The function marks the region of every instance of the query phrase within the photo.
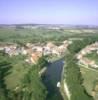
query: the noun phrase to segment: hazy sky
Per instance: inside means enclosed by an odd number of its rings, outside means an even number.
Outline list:
[[[83,24],[94,25],[98,25],[98,0],[0,0],[0,24],[6,24],[23,23],[34,23],[51,24]]]

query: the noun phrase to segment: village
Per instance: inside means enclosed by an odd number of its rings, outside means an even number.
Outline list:
[[[0,51],[2,51],[3,49],[4,53],[5,53],[9,55],[10,57],[20,55],[20,54],[23,55],[27,55],[27,59],[24,60],[29,63],[36,64],[39,58],[43,56],[50,56],[48,55],[59,57],[63,55],[64,55],[64,54],[67,49],[67,47],[73,42],[70,40],[66,40],[64,41],[63,41],[61,45],[58,46],[56,45],[52,42],[47,42],[46,44],[42,43],[36,43],[34,44],[30,43],[26,43],[25,46],[20,46],[17,44],[12,43],[3,45],[0,45]],[[79,52],[76,56],[76,57],[78,60],[78,64],[82,65],[86,65],[87,67],[98,68],[98,66],[95,62],[94,60],[91,60],[84,56],[91,53],[94,51],[96,51],[96,54],[98,54],[98,42],[96,42],[92,44],[87,46]]]
[[[77,54],[78,64],[82,65],[86,65],[86,67],[90,67],[89,66],[92,68],[98,68],[98,66],[94,60],[91,60],[86,57],[85,56],[85,55],[90,54],[93,52],[96,52],[96,55],[98,55],[98,42],[96,42],[94,43],[89,45],[84,48]]]
[[[51,55],[54,56],[54,55],[58,57],[62,56],[65,52],[67,49],[68,45],[72,43],[72,41],[66,40],[64,41],[63,41],[61,45],[58,46],[51,42],[47,42],[46,44],[37,43],[37,44],[28,43],[27,42],[25,46],[20,46],[17,44],[10,44],[0,45],[0,50],[4,51],[4,53],[8,54],[10,57],[20,55],[20,54],[23,55],[27,55],[27,59],[24,60],[29,63],[36,64],[39,58],[43,56]]]

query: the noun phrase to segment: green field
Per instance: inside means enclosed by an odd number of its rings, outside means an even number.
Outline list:
[[[45,87],[42,82],[41,78],[38,73],[40,69],[41,64],[43,68],[44,65],[42,64],[46,64],[42,61],[44,60],[42,58],[41,61],[39,65],[31,65],[25,62],[25,58],[27,57],[21,55],[17,56],[9,57],[8,55],[4,54],[1,52],[0,53],[0,100],[22,100],[24,98],[28,98],[24,100],[29,100],[29,98],[32,98],[34,100],[39,100],[39,97],[42,100],[44,99],[42,98],[46,98],[47,91]],[[2,94],[2,98],[1,96]],[[33,95],[30,95],[31,94]]]
[[[15,56],[17,57],[9,58],[11,60],[12,64],[11,65],[13,66],[11,70],[11,74],[7,75],[5,78],[5,84],[7,84],[7,88],[10,89],[15,89],[16,87],[17,86],[21,84],[21,80],[25,77],[24,76],[28,71],[31,67],[31,66],[27,64],[22,56]]]
[[[98,71],[91,70],[83,67],[80,67],[82,74],[82,78],[83,76],[84,82],[83,83],[88,93],[91,94],[94,86],[94,82],[98,80]]]
[[[7,56],[4,56],[0,55],[0,57],[2,60],[0,61],[4,61],[3,60],[10,62],[8,63],[11,63],[11,67],[12,66],[9,70],[10,73],[6,76],[5,76],[4,80],[5,78],[5,84],[7,84],[7,89],[8,89],[12,90],[16,88],[16,86],[20,85],[21,84],[21,80],[25,77],[24,76],[28,71],[31,67],[31,66],[26,63],[25,60],[26,57],[21,55],[17,56],[10,57],[6,55]]]
[[[85,32],[81,29],[75,30],[77,29],[71,30],[66,29],[64,30],[60,30],[44,29],[39,29],[41,28],[37,29],[26,29],[10,28],[0,28],[0,42],[8,42],[21,43],[23,44],[29,42],[33,43],[40,42],[55,41],[53,42],[59,43],[65,40],[65,39],[72,38],[79,38],[83,37],[83,38],[87,37],[91,37],[92,35],[94,36],[98,35],[95,33],[98,33],[98,30],[93,30],[94,32],[93,34],[90,32]],[[89,31],[89,29],[87,30]]]

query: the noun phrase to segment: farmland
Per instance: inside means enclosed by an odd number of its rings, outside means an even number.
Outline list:
[[[55,43],[61,42],[66,39],[71,38],[75,38],[88,37],[94,35],[92,36],[96,36],[96,34],[98,31],[98,30],[94,30],[93,28],[92,32],[93,30],[93,34],[91,31],[90,33],[88,28],[88,32],[87,29],[85,33],[85,31],[82,31],[82,29],[77,29],[71,30],[69,29],[61,30],[45,29],[39,29],[41,28],[35,29],[27,29],[11,28],[0,28],[0,42],[9,42],[20,43],[24,43],[22,44],[29,42],[33,43],[40,42],[52,41],[57,42]]]

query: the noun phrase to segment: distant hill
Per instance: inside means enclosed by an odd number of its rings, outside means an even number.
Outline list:
[[[67,29],[65,28],[72,29],[98,29],[98,26],[94,25],[72,25],[58,24],[0,24],[0,27],[3,28],[44,28],[48,29],[46,28],[51,29]]]

